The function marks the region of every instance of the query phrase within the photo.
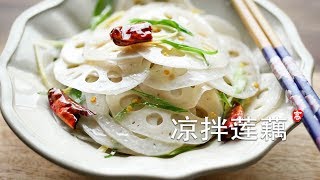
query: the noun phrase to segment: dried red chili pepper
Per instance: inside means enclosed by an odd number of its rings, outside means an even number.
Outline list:
[[[226,141],[231,139],[234,134],[235,131],[231,129],[235,127],[238,128],[238,131],[237,131],[239,134],[240,128],[239,126],[235,126],[235,121],[231,121],[240,118],[241,120],[244,116],[244,111],[243,107],[239,104],[238,103],[234,105],[229,114],[227,120],[224,125],[225,126],[227,126],[227,129],[222,130],[225,131],[226,131],[229,133],[221,136],[223,141]]]
[[[80,105],[74,101],[69,97],[63,93],[60,89],[53,88],[48,91],[48,98],[50,106],[54,113],[70,127],[74,130],[78,121],[80,117],[80,115],[87,116],[95,115],[95,113]]]
[[[152,41],[152,28],[150,23],[140,23],[138,24],[128,25],[124,26],[120,26],[115,28],[110,32],[110,36],[114,43],[119,46],[127,46],[139,43],[148,42]]]

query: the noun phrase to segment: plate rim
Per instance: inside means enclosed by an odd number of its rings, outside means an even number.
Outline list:
[[[220,171],[221,169],[228,170],[243,168],[255,163],[259,160],[277,144],[279,140],[274,142],[260,154],[256,154],[244,162],[230,166],[226,166],[214,169],[210,168],[204,169],[200,171],[186,172],[183,175],[179,174],[164,174],[161,176],[144,173],[140,172],[128,174],[125,173],[121,174],[103,173],[78,167],[74,164],[58,159],[53,155],[49,153],[43,148],[38,146],[37,144],[29,134],[21,130],[22,128],[15,122],[15,118],[19,118],[13,108],[13,91],[11,81],[7,69],[8,64],[19,44],[24,32],[25,27],[29,20],[41,13],[63,4],[67,0],[45,0],[29,8],[16,18],[11,28],[7,42],[0,57],[0,107],[3,118],[11,129],[18,137],[21,141],[38,154],[50,161],[62,167],[79,173],[102,177],[136,177],[159,178],[178,178],[180,179],[196,177],[206,174]],[[291,43],[296,51],[302,59],[302,67],[308,80],[311,82],[314,66],[314,60],[310,53],[303,44],[301,38],[298,33],[297,29],[291,19],[279,8],[273,2],[262,0],[255,0],[260,6],[264,8],[276,17],[283,26],[290,40],[296,43]],[[287,131],[289,132],[299,124],[295,124]]]

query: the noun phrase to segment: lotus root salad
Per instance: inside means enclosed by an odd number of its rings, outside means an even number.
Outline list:
[[[221,142],[228,142],[233,135],[230,128],[237,128],[232,119],[248,117],[260,119],[271,113],[273,107],[277,106],[283,93],[273,74],[262,72],[257,60],[263,58],[241,41],[241,34],[231,23],[219,17],[207,14],[202,10],[195,7],[188,1],[181,0],[148,2],[140,4],[135,1],[106,1],[100,0],[95,7],[90,28],[62,40],[42,40],[34,43],[35,54],[40,76],[47,90],[48,102],[48,107],[57,119],[57,123],[69,133],[84,141],[98,144],[108,158],[117,152],[131,155],[158,156],[173,156],[196,148],[201,145],[218,141],[215,133],[204,134],[204,126],[206,119],[212,120],[225,119],[225,124],[227,128],[221,131],[226,132],[222,137]],[[179,128],[177,121],[193,125],[187,130]],[[186,138],[184,132],[189,132],[190,137]]]

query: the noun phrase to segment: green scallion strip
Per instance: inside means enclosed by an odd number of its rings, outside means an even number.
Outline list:
[[[223,116],[222,118],[226,118],[227,113],[228,113],[233,106],[233,97],[227,97],[229,96],[222,92],[219,92],[220,99],[223,103],[223,113],[222,117]]]
[[[113,13],[114,9],[114,1],[112,0],[98,0],[97,4],[96,5],[93,13],[93,17],[91,21],[91,29],[95,29],[95,28],[109,17]]]
[[[117,150],[115,149],[113,149],[108,155],[104,156],[104,158],[108,158],[112,157],[116,154]]]
[[[163,25],[171,27],[176,29],[180,32],[182,32],[190,35],[193,36],[193,35],[190,31],[183,27],[179,24],[176,22],[172,20],[167,19],[157,20],[138,19],[131,19],[130,22],[136,24],[136,23],[147,22],[153,25]]]
[[[80,104],[84,101],[84,98],[82,96],[82,92],[76,89],[69,87],[63,90],[71,99]]]
[[[167,44],[179,50],[185,51],[193,53],[200,55],[203,59],[207,66],[209,66],[209,64],[205,56],[205,54],[212,55],[217,54],[218,52],[217,50],[213,51],[208,51],[194,47],[189,46],[184,44],[180,44],[172,41],[166,40],[161,40],[162,43]]]
[[[221,92],[219,92],[219,94],[221,101],[225,103],[228,107],[232,107],[232,103],[231,105],[232,102],[232,99],[227,97],[227,95],[225,93]]]
[[[179,107],[177,107],[168,102],[167,101],[157,97],[140,91],[133,89],[132,91],[140,96],[141,96],[144,101],[144,103],[143,104],[148,106],[151,107],[163,109],[175,112],[187,112],[187,110]]]
[[[227,115],[235,104],[241,104],[243,106],[245,102],[244,100],[240,99],[230,96],[229,96],[226,94],[222,92],[219,92],[218,94],[220,98],[220,99],[223,103],[223,118],[226,118]]]
[[[119,120],[123,119],[126,114],[129,113],[130,113],[130,109],[133,109],[137,107],[138,106],[148,106],[152,108],[156,108],[163,109],[179,113],[184,112],[188,112],[187,110],[179,107],[177,107],[168,102],[164,100],[149,94],[136,90],[131,90],[142,98],[142,102],[138,102],[129,104],[128,106],[118,113],[116,115],[114,118],[119,121]]]
[[[115,115],[114,119],[118,121],[124,118],[125,115],[131,111],[128,111],[128,107],[131,107],[133,109],[138,106],[142,106],[144,104],[142,103],[132,103],[130,104],[125,108],[123,110],[119,112]]]
[[[174,150],[168,154],[160,156],[158,157],[166,158],[170,158],[182,153],[189,151],[195,148],[195,146],[183,146]]]

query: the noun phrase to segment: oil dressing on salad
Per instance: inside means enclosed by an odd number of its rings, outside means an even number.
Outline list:
[[[189,1],[180,0],[148,2],[144,0],[142,5],[136,1],[126,1],[98,0],[94,10],[90,28],[62,41],[46,40],[34,43],[35,54],[39,72],[43,83],[47,88],[48,106],[52,111],[74,135],[80,138],[100,145],[100,150],[111,152],[104,157],[114,156],[114,152],[135,155],[170,157],[216,140],[212,134],[206,141],[201,138],[202,123],[205,118],[214,119],[220,117],[226,119],[227,131],[234,127],[230,120],[248,116],[258,118],[266,117],[272,110],[272,106],[264,104],[276,104],[281,97],[282,92],[272,74],[260,73],[256,58],[251,49],[242,43],[239,32],[232,24],[218,17],[206,14],[192,5]],[[172,119],[187,119],[196,120],[194,132],[199,138],[192,138],[188,141],[170,138],[175,129]],[[230,140],[230,134],[223,137],[224,142]]]

